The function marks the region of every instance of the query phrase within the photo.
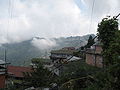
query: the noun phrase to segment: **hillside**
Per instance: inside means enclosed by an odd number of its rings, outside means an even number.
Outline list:
[[[38,48],[34,46],[31,42],[33,41],[33,38],[29,40],[24,41],[19,43],[7,44],[7,45],[5,44],[0,47],[0,59],[4,59],[4,50],[6,49],[3,49],[7,47],[7,61],[11,63],[13,65],[21,65],[19,66],[29,65],[30,61],[30,59],[36,57],[41,57],[48,56],[50,55],[49,51],[50,53],[50,50],[55,49],[59,49],[64,47],[68,47],[70,46],[78,48],[81,46],[86,44],[88,39],[90,35],[84,35],[86,36],[81,36],[69,37],[53,38],[51,39],[57,44],[52,47],[47,48],[45,49],[41,49],[38,47]],[[39,40],[37,41],[42,40],[44,39],[45,41],[45,38],[43,38],[35,37],[35,39]],[[37,45],[39,46],[39,44],[41,45],[42,45],[44,44],[40,43]],[[94,36],[93,33],[92,36]],[[49,41],[48,44],[50,43]]]

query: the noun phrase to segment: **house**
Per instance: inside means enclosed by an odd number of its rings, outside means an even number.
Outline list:
[[[52,60],[54,73],[56,73],[58,76],[62,71],[62,64],[67,63],[70,61],[73,61],[77,59],[77,60],[81,58],[73,57],[73,53],[76,52],[75,48],[71,47],[66,47],[64,48],[63,48],[59,50],[52,50],[51,52],[50,59]]]
[[[76,51],[74,47],[74,49],[70,47],[66,47],[64,48],[63,48],[59,50],[52,50],[51,53],[50,59],[54,60],[53,61],[53,62],[59,59],[66,59],[73,56],[73,53]]]
[[[4,62],[6,61],[0,60],[0,88],[5,88],[6,80],[7,70],[7,66],[9,63]]]
[[[103,58],[101,53],[102,51],[102,46],[100,42],[96,42],[93,46],[92,45],[90,49],[89,47],[86,51],[86,63],[93,66],[100,67],[102,68],[103,66]]]
[[[63,48],[61,49],[63,50],[75,50],[75,47],[65,47]]]
[[[24,74],[22,73],[27,72],[32,72],[32,68],[31,67],[27,67],[15,66],[8,66],[8,71],[9,77],[13,79],[20,80],[24,79]]]
[[[27,72],[32,72],[32,71],[31,67],[27,67],[17,66],[8,66],[8,76],[6,84],[9,85],[15,85],[13,86],[17,88],[21,87],[21,85],[26,86],[28,85],[24,83],[24,73]]]

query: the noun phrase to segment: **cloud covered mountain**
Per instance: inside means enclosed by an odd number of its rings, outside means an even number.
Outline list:
[[[84,45],[86,44],[88,39],[90,35],[87,35],[83,36],[66,37],[56,38],[47,39],[49,38],[43,38],[35,37],[29,40],[24,41],[19,43],[7,44],[3,44],[0,48],[0,59],[4,59],[4,52],[6,47],[7,49],[7,61],[11,63],[13,65],[21,65],[19,66],[24,65],[22,66],[27,65],[29,65],[30,61],[30,59],[36,57],[40,57],[49,56],[50,54],[50,50],[63,48],[64,47],[74,47],[79,48],[79,47]],[[92,36],[94,36],[93,33]]]

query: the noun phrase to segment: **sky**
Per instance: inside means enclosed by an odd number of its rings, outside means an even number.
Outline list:
[[[92,18],[92,24],[91,21],[91,15],[93,0],[0,0],[0,44],[9,43],[15,43],[30,39],[30,38],[38,36],[39,37],[43,37],[47,38],[58,37],[77,36],[80,36],[93,33],[96,34],[97,30],[97,26],[100,21],[105,17],[108,15],[114,16],[120,13],[120,0],[95,0],[94,5],[93,13]],[[34,40],[35,42],[38,40]],[[48,42],[50,42],[49,39]],[[52,41],[51,44],[53,44]]]

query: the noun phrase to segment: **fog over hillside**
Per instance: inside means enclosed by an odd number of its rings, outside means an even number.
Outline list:
[[[36,37],[32,38],[29,40],[24,41],[19,43],[5,44],[3,44],[0,48],[0,59],[4,59],[4,52],[6,47],[7,49],[7,61],[11,63],[13,65],[20,65],[24,66],[25,65],[29,65],[30,61],[30,59],[36,57],[40,57],[49,56],[50,54],[50,50],[59,49],[65,47],[74,47],[79,48],[79,47],[84,45],[86,44],[88,39],[90,35],[86,35],[84,36],[73,36],[69,37],[53,38],[44,38]],[[96,35],[92,34],[93,37]]]

